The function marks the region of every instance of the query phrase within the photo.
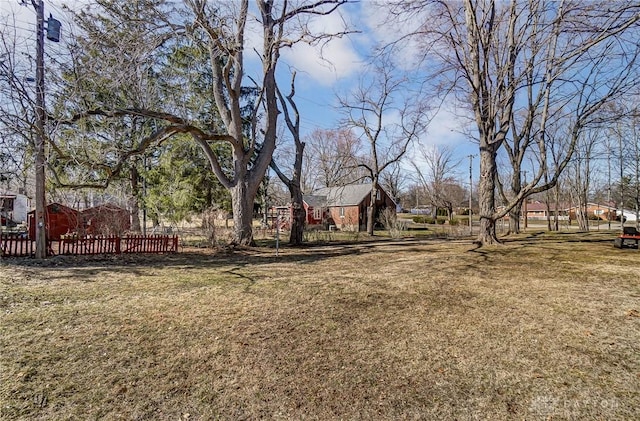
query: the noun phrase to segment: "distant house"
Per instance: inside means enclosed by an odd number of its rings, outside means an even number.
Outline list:
[[[558,208],[552,203],[548,205],[544,202],[538,201],[531,202],[523,203],[521,210],[523,216],[526,214],[528,220],[545,220],[548,218],[553,218],[556,214],[560,220],[568,220],[566,219],[576,220],[579,213],[584,212],[579,206],[569,206],[561,204]],[[603,220],[607,220],[610,214],[611,220],[615,220],[619,213],[613,204],[595,203],[587,203],[586,210],[587,217],[597,217]],[[624,211],[626,216],[629,211]],[[505,219],[510,216],[505,215]]]
[[[623,214],[625,222],[637,222],[637,216],[635,211],[625,209],[620,212]]]
[[[0,193],[0,214],[3,227],[4,226],[26,223],[29,204],[29,200],[26,195],[23,194],[6,191]]]
[[[76,233],[82,225],[79,211],[58,203],[52,203],[46,206],[46,221],[48,238],[54,240],[59,240],[63,234]],[[35,239],[35,210],[28,213],[28,231],[30,239]]]
[[[307,223],[312,225],[320,223],[335,227],[342,230],[358,231],[366,229],[367,221],[367,211],[371,198],[372,184],[355,184],[321,189],[310,195],[304,196],[305,209],[307,213]],[[395,211],[396,204],[380,186],[376,193],[376,210],[375,221],[377,221],[381,211],[389,207]]]
[[[127,210],[112,204],[105,204],[89,208],[80,212],[84,234],[89,235],[119,235],[129,230],[131,226],[130,217],[130,212]]]
[[[522,208],[523,214],[526,206],[526,215],[529,220],[545,220],[549,217],[553,218],[556,214],[560,220],[566,220],[568,215],[566,208],[560,206],[557,210],[555,204],[548,204],[543,202],[537,201],[534,201],[523,204]]]
[[[592,217],[596,217],[602,220],[615,220],[618,216],[618,211],[614,204],[594,203],[590,202],[586,204],[586,214],[587,218]],[[577,206],[572,206],[566,210],[571,220],[577,219],[577,215],[584,211],[584,208]]]
[[[319,195],[303,195],[303,204],[306,214],[306,222],[307,226],[313,226],[326,225],[329,214],[327,206],[327,197]]]

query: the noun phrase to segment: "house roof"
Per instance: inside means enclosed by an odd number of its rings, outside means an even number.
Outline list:
[[[56,202],[52,202],[46,206],[47,212],[51,211],[53,213],[80,214],[77,210]],[[30,214],[35,214],[35,209],[34,209],[27,213]]]
[[[17,194],[10,191],[6,191],[4,192],[0,192],[0,198],[17,198]]]
[[[548,205],[550,211],[563,210],[567,209],[567,205],[561,204],[556,208],[556,203],[550,203],[548,204],[543,202],[537,201],[526,203],[527,211],[546,211]]]
[[[598,203],[588,202],[586,205],[591,208],[600,208],[612,210],[617,210],[616,205],[615,203],[611,203],[607,204],[608,203]],[[571,210],[575,209],[579,207],[579,205],[573,205],[569,207],[568,206],[567,210]]]
[[[326,206],[327,201],[327,197],[326,196],[314,195],[305,195],[303,196],[303,200],[308,206],[315,207],[321,207]]]
[[[318,189],[312,196],[317,198],[324,196],[325,198],[324,204],[329,207],[336,206],[352,206],[359,205],[371,191],[371,184],[355,184],[343,186]],[[308,204],[312,204],[307,201]]]

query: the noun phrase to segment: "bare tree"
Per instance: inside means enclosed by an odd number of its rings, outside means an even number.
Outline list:
[[[576,217],[579,229],[585,231],[589,231],[589,217],[587,210],[592,181],[593,161],[597,152],[602,133],[596,130],[583,131],[577,143],[573,158],[567,169],[569,173],[569,185],[573,201],[576,205]]]
[[[635,225],[636,229],[640,229],[640,118],[636,115],[630,120],[630,149],[632,178],[634,181],[634,187],[632,191],[635,208],[635,219],[636,223]]]
[[[637,104],[619,103],[609,108],[608,120],[613,120],[615,124],[610,124],[608,133],[609,151],[612,156],[610,158],[617,162],[616,174],[613,179],[618,180],[612,184],[618,187],[614,189],[617,202],[620,208],[622,221],[628,218],[628,212],[624,215],[624,210],[635,209],[636,226],[638,226],[638,217],[640,213],[640,139],[639,118],[640,114]]]
[[[473,115],[478,137],[480,158],[479,206],[481,226],[478,241],[482,244],[497,243],[495,222],[531,195],[552,188],[569,162],[582,131],[591,124],[597,112],[606,104],[626,94],[637,81],[636,61],[638,54],[637,36],[640,5],[630,1],[610,2],[548,1],[544,0],[499,2],[492,0],[465,0],[461,2],[449,2],[425,0],[405,0],[393,3],[389,10],[407,23],[407,17],[427,23],[410,32],[409,38],[419,39],[424,47],[420,53],[432,72],[426,77],[445,89],[446,94],[453,91],[459,99],[466,101]],[[553,124],[564,124],[567,120],[571,122],[568,146],[554,173],[549,172],[547,131]],[[503,195],[508,201],[502,211],[496,208],[496,191],[499,187],[497,157],[502,149],[507,149],[512,167],[511,196]],[[526,156],[534,157],[537,164],[526,186],[521,185],[521,166]]]
[[[359,170],[356,157],[361,147],[361,142],[350,129],[316,129],[304,138],[307,145],[303,168],[303,188],[305,192],[310,193],[320,188],[342,186],[356,181],[362,177]]]
[[[560,227],[560,213],[561,205],[568,204],[566,200],[562,201],[562,188],[570,184],[570,179],[565,172],[558,178],[558,182],[554,185],[552,189],[545,191],[547,210],[548,231],[558,231]],[[548,167],[547,172],[552,174],[559,173],[559,166],[566,153],[567,141],[567,134],[565,128],[555,125],[554,127],[547,130],[546,135],[549,140],[549,155],[553,165]],[[545,174],[544,182],[549,183],[550,174]],[[552,212],[551,204],[553,204],[553,217],[551,216]]]
[[[182,133],[190,136],[203,150],[215,175],[231,193],[236,245],[253,244],[252,221],[254,199],[267,168],[270,164],[275,145],[279,112],[275,76],[281,49],[290,47],[299,42],[312,42],[330,38],[333,34],[314,34],[308,24],[310,18],[334,12],[345,0],[323,0],[292,4],[286,1],[276,6],[271,0],[257,0],[257,17],[249,22],[249,0],[234,2],[209,2],[205,0],[184,0],[185,7],[174,13],[168,13],[169,4],[146,4],[150,13],[154,13],[159,26],[164,25],[170,29],[174,45],[187,44],[193,53],[206,54],[212,81],[208,92],[216,117],[204,122],[197,118],[198,109],[190,109],[187,101],[181,101],[204,93],[189,91],[171,91],[174,101],[166,99],[175,106],[162,109],[153,109],[131,102],[129,106],[98,106],[75,113],[67,122],[75,122],[96,116],[118,117],[137,116],[154,119],[159,122],[157,129],[131,149],[120,154],[120,160],[141,154],[152,144]],[[247,102],[246,91],[245,57],[246,39],[250,24],[256,23],[262,39],[260,55],[262,70],[256,81],[258,92],[254,102]],[[230,149],[231,161],[229,167],[225,166],[218,152],[220,143]],[[111,42],[115,48],[129,48],[135,45],[122,45],[116,40],[96,37],[92,42],[105,44]],[[170,20],[170,16],[181,16],[185,23]],[[121,19],[138,19],[138,16],[120,16]],[[168,40],[157,47],[167,45]]]
[[[293,167],[291,176],[287,176],[276,163],[275,159],[272,159],[271,166],[281,180],[288,188],[290,195],[290,204],[292,211],[292,218],[290,228],[290,235],[289,244],[298,246],[302,244],[306,219],[306,212],[304,208],[302,187],[301,183],[302,175],[302,167],[305,147],[305,143],[301,141],[300,134],[300,115],[296,104],[294,100],[295,92],[295,71],[292,76],[291,85],[291,90],[286,99],[277,88],[278,97],[283,111],[285,123],[292,138],[295,148]]]
[[[435,217],[437,208],[443,208],[447,210],[447,216],[450,221],[453,216],[453,208],[461,203],[464,196],[461,197],[460,192],[459,184],[456,180],[456,170],[461,161],[454,158],[453,149],[445,146],[439,148],[434,146],[429,148],[425,147],[419,148],[420,156],[420,161],[416,160],[412,162],[419,180],[426,194],[427,199],[434,208],[433,214]],[[424,167],[417,162],[424,162]]]
[[[347,94],[339,97],[339,106],[344,116],[342,124],[348,129],[356,131],[367,144],[368,150],[358,158],[358,166],[364,169],[371,182],[371,195],[367,212],[367,232],[372,236],[376,217],[376,200],[380,183],[380,177],[384,170],[398,162],[404,155],[410,143],[416,140],[424,131],[426,124],[425,103],[407,95],[410,82],[408,78],[404,76],[387,60],[374,63],[372,70],[363,73],[358,86]]]
[[[19,47],[23,42],[16,30],[15,16],[0,16],[3,21],[0,25],[0,163],[0,176],[5,185],[14,188],[22,188],[26,192],[30,179],[28,171],[32,168],[31,158],[35,144],[34,134],[36,133],[35,120],[35,93],[33,85],[33,75],[32,63],[22,57],[23,50]]]
[[[387,170],[381,174],[380,180],[380,184],[396,203],[398,203],[403,191],[404,191],[410,181],[410,177],[406,170],[399,161],[389,166]]]

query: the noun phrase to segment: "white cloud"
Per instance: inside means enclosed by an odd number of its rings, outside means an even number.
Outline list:
[[[361,7],[362,25],[366,26],[366,32],[372,43],[376,43],[380,46],[389,47],[393,42],[393,55],[395,63],[400,69],[409,70],[414,69],[417,64],[417,60],[416,51],[423,50],[415,37],[408,37],[406,36],[418,30],[424,22],[424,15],[417,13],[401,20],[398,18],[389,16],[386,3],[383,1],[378,4],[374,2],[370,3],[364,2]]]
[[[427,129],[427,133],[422,140],[423,143],[430,145],[455,145],[467,142],[469,141],[469,137],[463,133],[468,123],[468,118],[460,114],[462,110],[445,107],[441,107],[433,117]]]
[[[447,149],[451,151],[457,164],[454,175],[466,180],[468,176],[468,156],[477,154],[477,147],[470,135],[465,132],[470,131],[470,117],[465,109],[457,109],[452,106],[441,107],[431,121],[427,129],[427,133],[420,139],[419,143],[413,145],[413,150],[408,154],[411,158],[412,166],[405,163],[405,169],[412,174],[415,170],[412,165],[414,164],[420,168],[424,169],[428,166],[421,154],[420,150],[426,151],[434,149],[439,150]],[[476,159],[474,162],[474,172],[478,165]]]
[[[344,38],[332,40],[322,48],[305,44],[298,44],[292,48],[283,51],[283,58],[286,63],[297,70],[307,75],[312,79],[325,86],[330,86],[338,80],[352,75],[362,66],[362,61],[358,54],[352,47],[350,42]]]
[[[290,48],[282,48],[281,65],[289,66],[314,81],[324,86],[330,86],[339,80],[352,75],[361,67],[362,60],[349,36],[345,36],[312,45],[304,42],[298,42]],[[348,13],[344,10],[339,10],[328,15],[322,16],[312,16],[308,22],[308,28],[312,34],[322,34],[339,33],[345,31],[345,19],[349,19]],[[258,59],[253,50],[260,52],[262,48],[262,30],[255,20],[249,20],[246,35],[246,52],[252,51],[246,57],[253,60]],[[289,38],[296,39],[299,33],[292,33]]]
[[[287,63],[307,74],[316,81],[326,86],[333,84],[337,80],[353,75],[362,66],[362,59],[356,50],[350,36],[343,36],[319,45],[312,45],[299,43],[289,50],[284,51],[283,56]],[[309,23],[309,30],[315,34],[334,34],[344,32],[347,28],[346,20],[351,19],[346,10],[341,9],[329,15],[316,17]]]

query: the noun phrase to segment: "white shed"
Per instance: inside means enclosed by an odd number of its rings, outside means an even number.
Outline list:
[[[2,216],[11,220],[18,224],[27,222],[27,214],[29,210],[29,200],[26,195],[22,194],[5,191],[6,192],[0,192],[0,208]]]
[[[636,222],[636,213],[634,209],[634,211],[626,209],[625,208],[622,212],[626,222]]]

